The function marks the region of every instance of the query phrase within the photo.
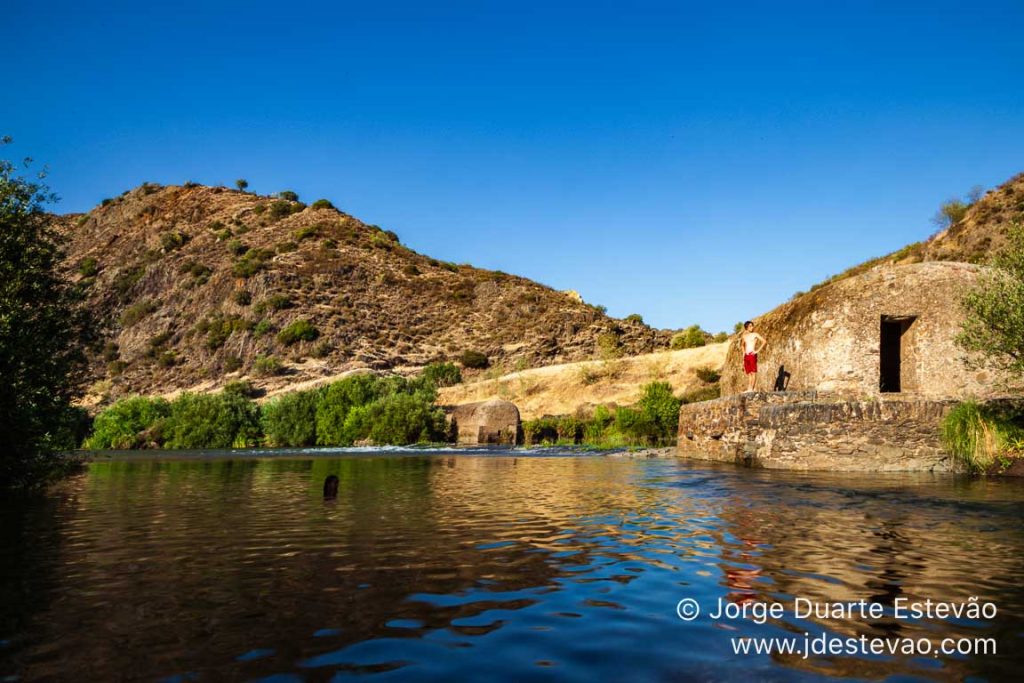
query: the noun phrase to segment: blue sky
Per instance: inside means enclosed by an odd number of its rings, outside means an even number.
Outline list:
[[[766,311],[828,275],[931,234],[930,218],[941,201],[978,185],[992,188],[1024,168],[1024,2],[561,2],[159,3],[6,1],[0,32],[9,63],[0,108],[0,133],[16,138],[7,155],[30,155],[49,166],[62,211],[81,211],[142,181],[229,183],[242,176],[261,194],[292,188],[308,201],[324,196],[352,215],[396,231],[410,247],[436,257],[521,274],[560,289],[573,288],[619,317],[638,312],[651,324],[677,328],[696,322],[714,331]]]

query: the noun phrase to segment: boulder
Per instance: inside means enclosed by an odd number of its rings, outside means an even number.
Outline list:
[[[451,408],[448,417],[454,424],[457,435],[457,443],[461,445],[496,444],[516,445],[521,425],[518,407],[514,403],[498,399],[484,401],[458,405]]]

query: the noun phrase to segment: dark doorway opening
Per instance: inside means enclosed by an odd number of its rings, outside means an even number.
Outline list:
[[[916,318],[912,316],[882,316],[880,332],[880,391],[888,393],[901,391],[903,383],[901,380],[903,359],[907,352],[904,342],[904,338]]]

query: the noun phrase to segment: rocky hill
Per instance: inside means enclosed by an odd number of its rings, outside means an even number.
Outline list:
[[[845,278],[863,273],[878,265],[928,262],[933,261],[951,261],[984,264],[1004,242],[1007,228],[1014,223],[1024,225],[1024,172],[1012,178],[1002,185],[990,191],[969,206],[961,219],[923,241],[911,244],[895,252],[857,265],[817,285],[813,289]]]
[[[105,203],[87,214],[60,217],[69,238],[68,264],[100,322],[101,341],[92,356],[93,401],[135,393],[166,393],[187,388],[212,388],[243,377],[270,388],[362,368],[408,370],[436,361],[464,361],[471,366],[489,365],[513,369],[590,359],[600,352],[633,355],[668,347],[670,332],[652,329],[636,319],[620,320],[608,317],[601,309],[522,277],[440,261],[407,249],[394,233],[363,223],[321,199],[307,207],[289,193],[273,198],[220,187],[143,185]]]

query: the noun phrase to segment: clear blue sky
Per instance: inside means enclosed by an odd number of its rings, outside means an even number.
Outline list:
[[[978,185],[993,187],[1024,168],[1024,2],[994,2],[441,2],[233,3],[48,2],[6,0],[0,32],[8,62],[0,107],[0,133],[16,138],[7,155],[30,155],[49,165],[61,212],[81,211],[142,181],[228,183],[244,176],[259,193],[293,189],[308,201],[324,196],[349,213],[396,231],[410,247],[436,257],[521,274],[558,288],[573,288],[619,317],[636,311],[655,326],[680,327],[696,322],[714,331],[765,311],[834,272],[931,234],[930,218],[941,201]]]

